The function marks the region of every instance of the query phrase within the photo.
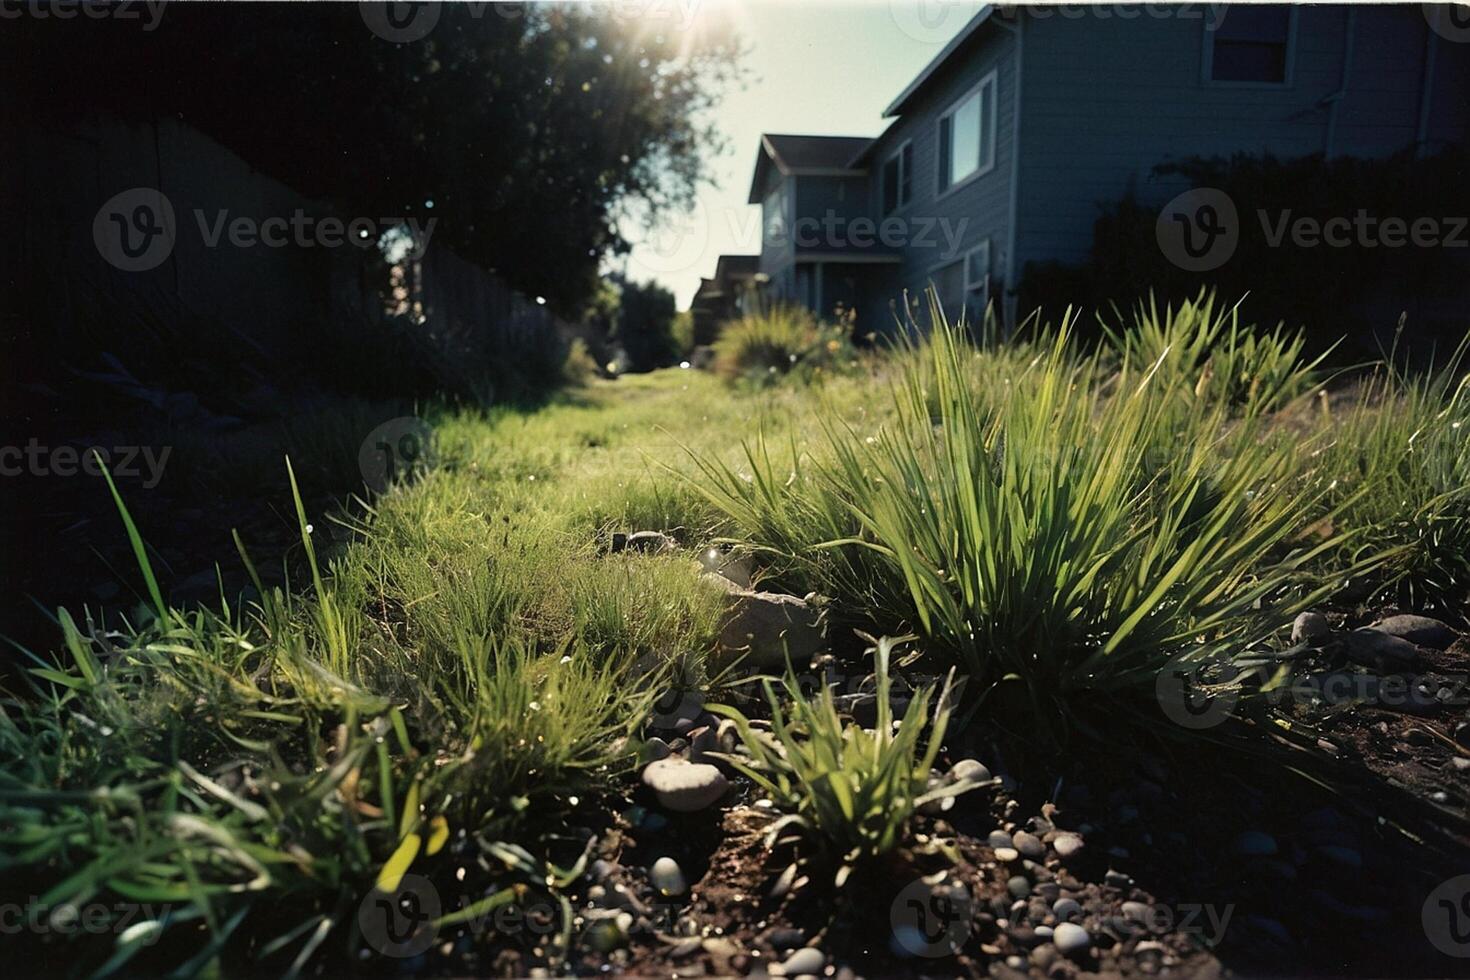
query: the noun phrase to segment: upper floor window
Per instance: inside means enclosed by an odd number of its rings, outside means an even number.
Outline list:
[[[883,163],[883,215],[891,215],[906,204],[913,198],[914,182],[914,143],[904,143],[893,156],[888,157],[888,162]]]
[[[913,147],[911,142],[905,142],[899,150],[884,163],[882,174],[882,212],[885,216],[908,204],[912,196]]]
[[[941,193],[994,167],[996,111],[996,75],[993,71],[940,117],[938,134],[939,162],[938,188]]]
[[[1211,81],[1268,84],[1286,84],[1290,81],[1291,54],[1296,12],[1291,6],[1231,4],[1225,16],[1206,32],[1206,77]]]

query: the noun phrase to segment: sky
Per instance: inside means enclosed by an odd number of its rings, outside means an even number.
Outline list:
[[[694,29],[711,16],[728,16],[745,41],[745,87],[728,89],[714,118],[730,146],[729,152],[710,160],[714,186],[704,188],[693,211],[667,217],[651,234],[633,226],[624,230],[634,245],[624,267],[633,280],[653,280],[674,291],[679,309],[686,309],[702,277],[712,276],[719,254],[757,254],[760,244],[760,207],[746,204],[761,133],[873,136],[884,130],[882,111],[983,5],[977,0],[670,0],[662,5],[671,23]],[[651,16],[662,4],[647,0]]]

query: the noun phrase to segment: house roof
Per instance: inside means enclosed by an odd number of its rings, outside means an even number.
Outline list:
[[[883,112],[885,118],[896,116],[902,113],[936,73],[954,56],[997,11],[997,4],[986,4],[977,13],[945,46],[905,88]]]
[[[781,134],[763,134],[748,203],[760,203],[762,199],[761,189],[771,166],[775,166],[783,175],[819,174],[823,175],[862,174],[861,169],[852,167],[849,162],[871,141],[871,137],[825,136]]]
[[[759,270],[760,255],[731,255],[727,254],[719,256],[715,276],[716,281],[726,281],[754,276]]]

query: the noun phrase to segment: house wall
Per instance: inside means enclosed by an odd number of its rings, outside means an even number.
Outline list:
[[[903,262],[894,280],[884,284],[894,300],[907,290],[912,302],[970,249],[988,240],[991,248],[991,271],[996,281],[1005,267],[1010,217],[1010,177],[1016,148],[1014,98],[1017,75],[1014,37],[1005,27],[986,25],[930,81],[922,93],[876,142],[868,157],[868,212],[881,222],[882,164],[907,141],[912,141],[914,168],[912,200],[889,216],[901,220],[906,244],[898,250]],[[942,196],[938,194],[939,118],[993,70],[997,75],[995,163],[991,170]],[[868,303],[886,303],[884,296],[870,296]]]
[[[1117,202],[1131,186],[1143,204],[1158,206],[1186,188],[1180,177],[1152,177],[1152,167],[1169,160],[1247,152],[1288,158],[1320,153],[1374,157],[1389,155],[1414,144],[1420,116],[1428,25],[1419,6],[1357,6],[1346,95],[1338,103],[1335,129],[1331,126],[1333,95],[1343,87],[1348,13],[1346,6],[1298,6],[1292,79],[1285,87],[1241,87],[1203,81],[1205,41],[1213,16],[1208,5],[1194,5],[1191,16],[1131,19],[1026,15],[1018,224],[1018,272],[1030,261],[1085,262],[1091,248],[1094,224],[1103,205]],[[1439,97],[1429,105],[1428,148],[1465,137],[1469,86],[1465,67],[1470,45],[1437,44],[1436,87]]]

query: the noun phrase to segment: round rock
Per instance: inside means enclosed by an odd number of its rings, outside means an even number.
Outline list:
[[[966,780],[973,782],[986,782],[992,777],[988,768],[977,760],[971,759],[964,759],[955,763],[950,769],[949,778],[951,782],[958,782]]]
[[[1074,856],[1082,851],[1085,845],[1083,839],[1078,835],[1064,832],[1056,837],[1052,845],[1059,857],[1066,859]]]
[[[726,777],[713,765],[688,762],[682,759],[672,757],[650,763],[643,771],[642,781],[654,790],[661,805],[676,812],[694,812],[708,807],[722,797],[729,785]]]
[[[1325,637],[1331,632],[1331,627],[1325,616],[1317,612],[1307,611],[1298,615],[1294,621],[1292,627],[1291,638],[1293,643],[1312,642]]]
[[[682,896],[687,891],[688,886],[681,868],[672,858],[665,856],[656,860],[650,870],[649,877],[650,881],[660,894],[666,897]]]
[[[793,952],[782,964],[785,975],[789,977],[801,975],[813,975],[820,974],[826,964],[826,955],[819,950],[811,947],[804,947]]]
[[[1058,951],[1067,956],[1074,957],[1087,951],[1091,943],[1091,938],[1085,929],[1080,926],[1070,922],[1062,922],[1055,927],[1052,941]]]

